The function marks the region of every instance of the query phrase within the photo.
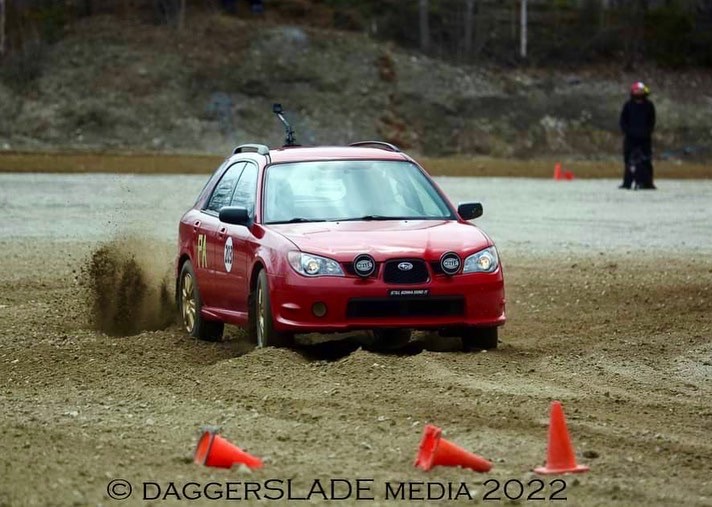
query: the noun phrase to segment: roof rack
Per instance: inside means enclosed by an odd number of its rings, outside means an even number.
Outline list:
[[[381,141],[362,141],[358,142],[355,142],[348,145],[352,147],[363,146],[372,146],[376,148],[383,149],[388,151],[397,152],[402,151],[398,147],[390,143],[385,142]]]
[[[266,145],[258,144],[244,144],[236,147],[233,151],[233,155],[246,152],[255,152],[261,155],[269,155],[269,149]]]

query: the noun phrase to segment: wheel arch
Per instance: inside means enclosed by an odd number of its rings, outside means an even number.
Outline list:
[[[178,259],[176,266],[175,289],[175,294],[176,304],[178,304],[178,297],[180,281],[180,276],[183,266],[186,262],[190,260],[190,256],[186,253],[183,253]]]
[[[265,269],[265,263],[261,259],[257,259],[253,265],[250,273],[249,282],[249,290],[250,294],[254,292],[256,288],[257,284],[257,280],[259,272]]]

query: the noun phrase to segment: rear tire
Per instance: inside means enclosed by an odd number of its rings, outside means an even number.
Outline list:
[[[487,350],[496,349],[498,345],[498,327],[467,327],[463,332],[461,336],[463,344],[463,350],[467,351],[478,350]]]
[[[177,301],[178,303],[178,309],[184,329],[193,337],[206,341],[215,342],[221,340],[224,329],[224,324],[219,321],[211,321],[204,319],[201,315],[202,301],[197,284],[197,280],[192,265],[190,261],[186,261],[183,265],[179,276],[178,293]]]
[[[281,332],[275,329],[271,305],[271,301],[267,277],[265,270],[261,270],[258,275],[257,282],[254,293],[251,294],[250,317],[250,331],[256,338],[257,348],[262,348],[271,346],[281,348],[286,347],[290,347],[294,345],[294,334]]]

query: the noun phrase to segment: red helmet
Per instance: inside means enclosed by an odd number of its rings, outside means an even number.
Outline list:
[[[639,81],[631,84],[630,91],[631,95],[638,96],[646,96],[650,93],[649,89],[643,82]]]

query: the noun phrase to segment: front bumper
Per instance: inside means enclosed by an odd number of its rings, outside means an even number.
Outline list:
[[[495,273],[460,274],[455,276],[433,275],[428,282],[421,284],[388,284],[376,278],[363,279],[351,276],[341,277],[320,277],[308,278],[291,271],[282,276],[269,276],[272,312],[276,328],[281,331],[298,333],[317,332],[340,332],[359,329],[392,328],[435,329],[445,327],[474,326],[499,326],[505,323],[505,309],[504,286],[502,272],[500,267]],[[390,290],[407,291],[428,290],[428,296],[416,295],[392,296]],[[313,306],[317,303],[326,304],[326,314],[318,318],[313,311]]]

